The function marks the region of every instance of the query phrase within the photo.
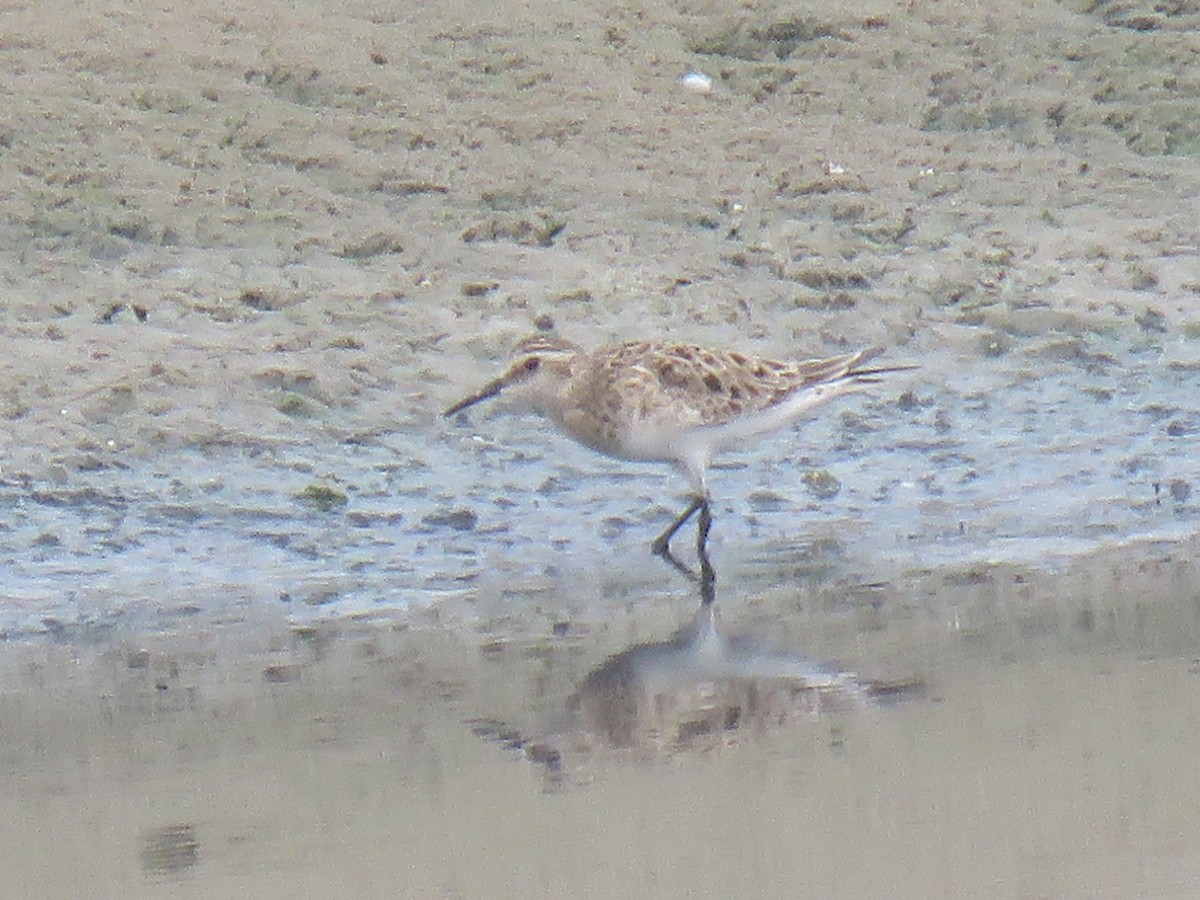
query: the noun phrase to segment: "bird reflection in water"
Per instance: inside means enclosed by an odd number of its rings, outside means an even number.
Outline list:
[[[567,726],[547,736],[528,737],[496,720],[473,720],[475,734],[520,750],[544,771],[549,788],[584,780],[605,755],[650,761],[681,753],[700,752],[783,727],[786,723],[859,708],[893,703],[919,695],[924,685],[916,678],[879,682],[815,663],[797,653],[764,649],[747,640],[728,638],[722,633],[715,594],[715,575],[702,542],[699,574],[667,557],[696,586],[701,604],[695,615],[667,640],[637,644],[613,655],[589,673],[567,703]]]

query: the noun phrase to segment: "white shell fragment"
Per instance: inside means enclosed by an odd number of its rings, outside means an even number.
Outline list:
[[[712,78],[699,71],[692,70],[681,76],[679,80],[680,85],[687,89],[696,93],[706,94],[712,92],[714,83]]]

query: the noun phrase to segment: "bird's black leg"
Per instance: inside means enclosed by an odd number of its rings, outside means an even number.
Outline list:
[[[669,543],[671,539],[686,522],[699,510],[707,512],[708,502],[705,497],[695,496],[685,509],[651,544],[652,552],[660,556],[670,556]]]
[[[707,551],[707,541],[712,522],[712,517],[709,504],[705,499],[700,508],[699,513],[697,544],[697,551],[700,567],[700,581],[702,601],[702,605],[708,605],[715,601],[715,586],[716,576]]]
[[[715,588],[716,576],[707,551],[707,541],[713,519],[707,498],[696,496],[688,506],[652,544],[652,551],[667,561],[680,573],[699,586],[702,606],[707,606],[715,602],[716,597]],[[697,551],[700,567],[699,574],[695,573],[679,560],[672,552],[669,545],[670,540],[687,521],[699,511],[697,535]]]
[[[711,527],[713,518],[711,513],[709,501],[702,499],[699,510],[697,545],[698,552],[702,557],[706,556],[707,541]]]

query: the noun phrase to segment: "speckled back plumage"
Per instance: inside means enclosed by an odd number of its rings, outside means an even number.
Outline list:
[[[877,350],[820,360],[788,363],[735,352],[657,341],[629,341],[582,352],[575,347],[569,375],[546,410],[575,437],[593,448],[620,455],[629,427],[638,424],[683,430],[722,426],[761,413],[782,403],[800,389],[845,377],[852,367],[878,355]],[[534,342],[546,336],[535,336],[519,345],[520,353],[536,352]]]

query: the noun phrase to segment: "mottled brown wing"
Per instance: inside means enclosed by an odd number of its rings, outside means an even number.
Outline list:
[[[639,409],[641,417],[672,421],[682,426],[721,425],[769,408],[781,402],[797,390],[853,375],[853,367],[878,355],[878,350],[798,363],[788,363],[730,351],[708,349],[693,345],[638,342],[622,345],[622,365],[639,370],[639,378],[656,380],[657,408]]]

